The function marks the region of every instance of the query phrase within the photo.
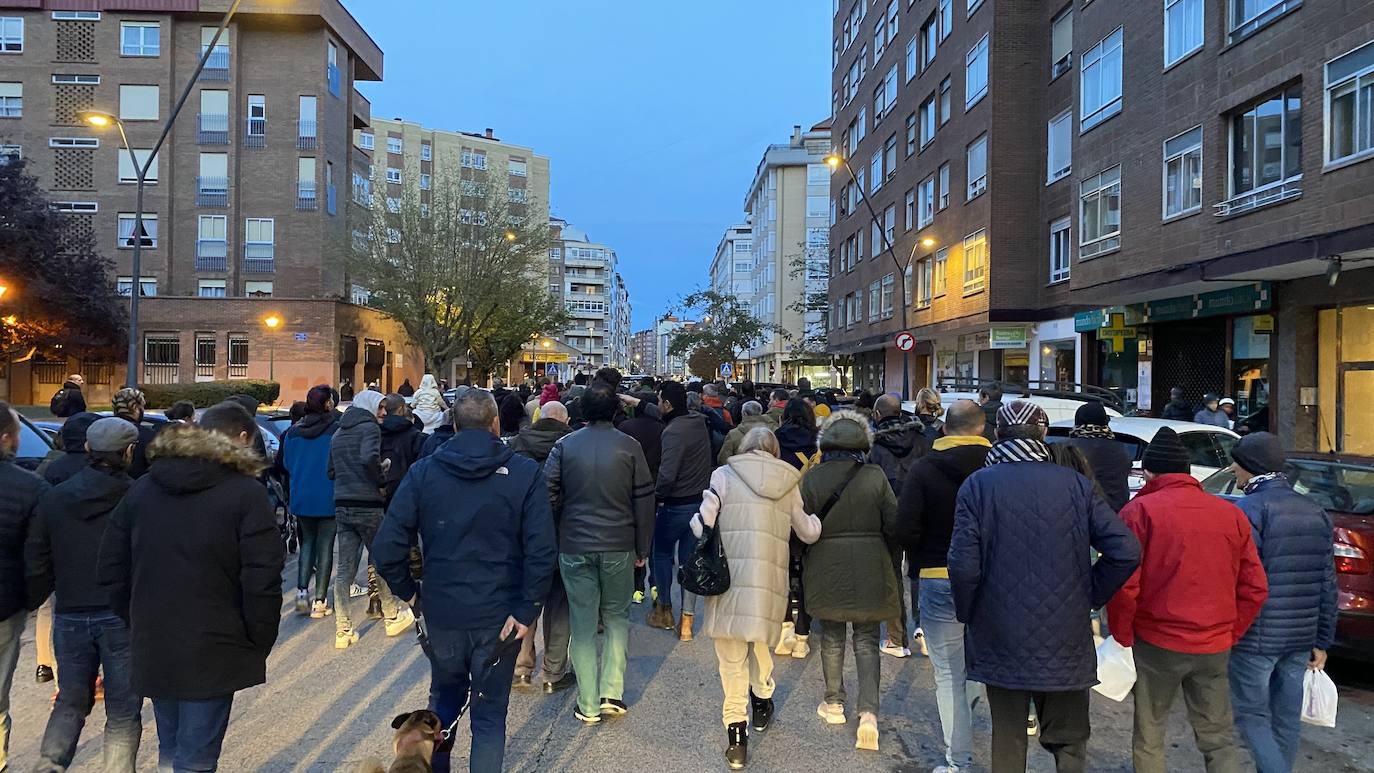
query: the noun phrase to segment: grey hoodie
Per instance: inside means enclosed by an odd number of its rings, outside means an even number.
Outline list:
[[[328,475],[334,482],[334,499],[336,506],[351,507],[382,507],[384,500],[382,489],[383,481],[380,466],[381,431],[375,415],[362,408],[350,407],[339,420],[339,427],[333,435],[330,447]]]

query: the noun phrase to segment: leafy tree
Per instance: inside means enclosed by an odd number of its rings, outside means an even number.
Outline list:
[[[126,310],[112,283],[113,263],[97,253],[91,229],[79,219],[84,216],[55,213],[35,177],[27,173],[27,161],[13,159],[0,163],[0,283],[7,288],[0,300],[0,347],[7,358],[21,358],[38,351],[51,353],[59,349],[78,357],[113,357],[125,345]]]
[[[371,305],[398,321],[425,355],[429,369],[442,372],[453,359],[470,356],[489,369],[506,359],[534,334],[561,326],[564,313],[545,292],[550,235],[547,222],[536,222],[525,214],[536,210],[535,202],[522,198],[512,203],[511,192],[493,176],[470,180],[451,175],[435,175],[429,190],[422,190],[413,175],[403,185],[399,196],[374,195],[359,203],[363,211],[350,262],[353,280],[371,292]],[[446,168],[458,169],[456,159]]]
[[[696,376],[708,377],[717,372],[721,363],[738,359],[746,352],[769,341],[772,334],[788,340],[792,335],[779,326],[759,320],[737,298],[711,290],[696,290],[681,300],[679,306],[684,315],[701,320],[693,326],[680,328],[671,335],[668,354],[675,357],[690,355],[706,370],[700,370],[689,362],[689,367]]]
[[[790,357],[812,364],[830,362],[830,356],[827,351],[829,301],[828,288],[828,259],[823,250],[809,250],[799,243],[796,252],[785,255],[788,265],[789,277],[798,281],[803,291],[785,308],[800,315],[803,321],[803,334],[791,338]]]
[[[687,366],[691,373],[708,380],[719,374],[722,364],[733,360],[732,355],[704,347],[699,347],[690,354],[687,361]]]

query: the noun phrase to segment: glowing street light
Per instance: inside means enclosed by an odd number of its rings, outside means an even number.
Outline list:
[[[504,234],[504,238],[509,242],[515,242],[517,239],[517,234],[511,230],[507,230]]]
[[[263,323],[269,332],[269,381],[274,381],[275,347],[276,338],[274,334],[277,329],[282,323],[282,319],[277,314],[271,314],[263,319]]]
[[[937,240],[927,235],[926,237],[922,238],[920,242],[921,246],[929,250],[934,248],[938,244]]]

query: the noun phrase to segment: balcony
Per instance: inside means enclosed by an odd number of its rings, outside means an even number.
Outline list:
[[[203,145],[229,145],[229,118],[227,114],[212,114],[200,113],[197,119],[197,143]]]
[[[317,184],[312,181],[299,181],[297,186],[298,190],[297,198],[296,209],[302,211],[315,211],[319,208]]]
[[[327,214],[333,216],[337,214],[337,194],[335,185],[328,185],[326,188],[326,208]]]
[[[336,97],[340,97],[341,79],[341,74],[340,69],[337,64],[327,64],[327,80],[330,93]]]
[[[296,148],[302,150],[311,150],[316,149],[318,145],[316,120],[297,120],[297,133]]]
[[[196,245],[196,272],[227,272],[227,241],[223,239],[198,239]]]
[[[242,269],[244,273],[253,273],[257,274],[274,273],[275,269],[275,246],[273,242],[247,242],[244,246],[244,256]]]
[[[197,178],[195,205],[199,207],[225,207],[228,203],[228,191],[229,179],[225,177],[208,177],[202,176]]]
[[[230,54],[228,45],[216,45],[208,57],[199,77],[200,81],[229,81]],[[203,46],[201,52],[203,56],[206,48]]]
[[[244,138],[244,146],[248,148],[261,148],[265,147],[266,118],[247,118],[246,122]]]
[[[353,124],[352,128],[357,129],[367,129],[371,124],[370,118],[371,112],[370,101],[355,89],[352,92],[352,106]]]
[[[1272,184],[1234,197],[1214,205],[1214,215],[1219,218],[1227,218],[1287,201],[1302,195],[1301,175],[1297,175],[1289,179]]]

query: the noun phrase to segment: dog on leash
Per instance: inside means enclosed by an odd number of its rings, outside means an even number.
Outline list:
[[[393,743],[395,759],[389,768],[382,765],[381,761],[374,758],[367,759],[359,769],[359,773],[432,773],[432,760],[435,750],[443,741],[443,728],[440,720],[434,712],[427,710],[418,710],[397,715],[391,722],[391,727],[396,730]]]

